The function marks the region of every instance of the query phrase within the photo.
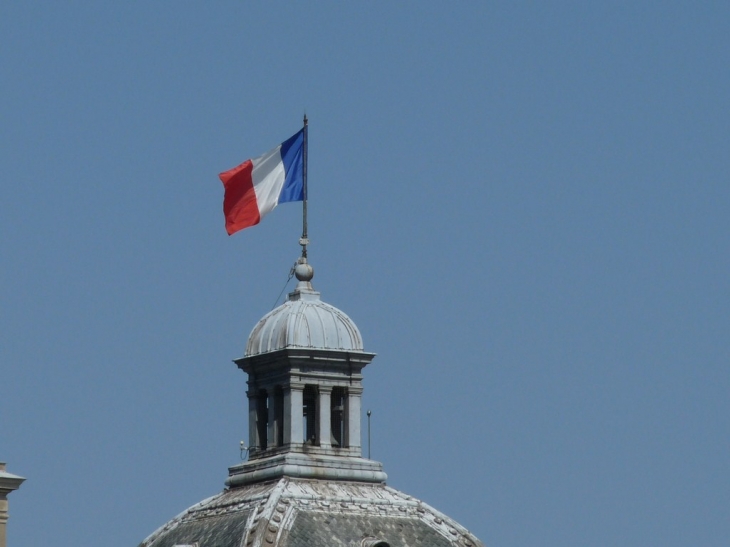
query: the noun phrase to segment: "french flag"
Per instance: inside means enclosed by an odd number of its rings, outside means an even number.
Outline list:
[[[263,217],[274,209],[279,203],[300,201],[304,199],[302,158],[303,152],[304,128],[297,133],[270,151],[256,158],[248,160],[238,166],[219,175],[225,189],[224,202],[223,206],[227,231],[229,235],[248,227],[258,224]]]

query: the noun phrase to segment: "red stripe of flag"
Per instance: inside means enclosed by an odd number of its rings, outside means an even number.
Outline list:
[[[242,229],[258,224],[260,220],[260,215],[252,179],[253,164],[252,160],[248,160],[234,168],[220,174],[219,177],[223,183],[225,189],[223,209],[224,209],[226,231],[230,235]]]

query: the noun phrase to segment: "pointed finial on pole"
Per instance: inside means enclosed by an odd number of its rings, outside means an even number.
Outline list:
[[[308,238],[307,217],[307,171],[308,149],[308,119],[305,112],[303,119],[303,155],[302,168],[303,190],[303,232],[299,242],[302,247],[302,254],[301,258],[306,262],[307,254],[307,246],[309,242]]]

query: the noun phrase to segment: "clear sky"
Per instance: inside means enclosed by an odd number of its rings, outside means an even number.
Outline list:
[[[238,442],[246,438],[245,376],[230,360],[242,356],[249,330],[274,305],[300,248],[301,205],[283,204],[259,225],[228,238],[223,227],[221,172],[271,148],[298,130],[305,111],[310,119],[310,257],[322,298],[352,316],[377,359],[365,370],[364,408],[373,410],[373,458],[383,461],[391,485],[431,504],[461,522],[489,546],[726,547],[730,541],[730,13],[726,2],[367,2],[132,2],[4,2],[0,9],[0,459],[28,481],[10,497],[9,545],[15,547],[100,545],[130,547],[182,510],[222,489],[228,466],[239,462]]]

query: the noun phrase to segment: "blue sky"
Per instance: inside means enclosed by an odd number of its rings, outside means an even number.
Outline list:
[[[418,497],[460,521],[491,547],[590,545],[725,547],[730,536],[730,356],[728,299],[730,295],[730,9],[720,2],[421,3],[126,2],[7,3],[0,6],[0,331],[0,459],[29,480],[10,499],[9,546],[134,545],[192,503],[222,490],[228,467],[239,460],[238,441],[246,438],[245,377],[230,360],[242,356],[249,330],[274,304],[298,251],[301,211],[297,203],[282,205],[256,227],[228,238],[223,225],[220,172],[269,149],[299,129],[304,111],[310,117],[310,257],[322,298],[352,316],[377,359],[365,370],[364,408],[373,410],[373,458],[383,462],[391,485]]]

